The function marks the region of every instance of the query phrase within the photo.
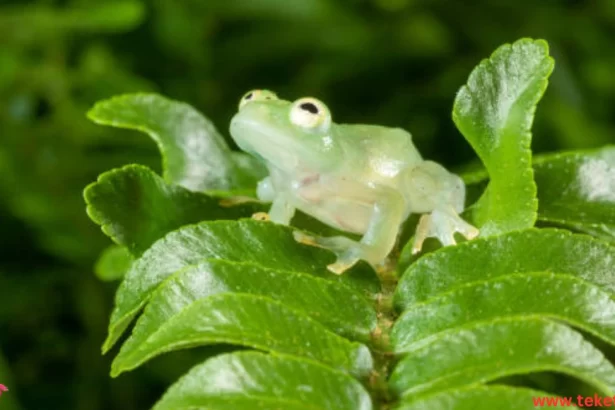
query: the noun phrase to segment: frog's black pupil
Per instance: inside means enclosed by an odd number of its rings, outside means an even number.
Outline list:
[[[252,98],[253,94],[252,92],[248,94],[243,98],[246,100],[250,100]]]
[[[309,112],[313,114],[317,114],[318,113],[318,109],[316,105],[308,102],[309,103],[302,103],[300,106],[300,108]]]

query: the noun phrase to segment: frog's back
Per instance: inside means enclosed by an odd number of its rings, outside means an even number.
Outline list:
[[[379,173],[386,174],[393,174],[408,166],[412,167],[422,161],[422,157],[412,142],[411,134],[400,128],[392,128],[375,125],[353,124],[339,124],[338,129],[346,151],[351,157],[363,158],[369,162],[364,165]]]

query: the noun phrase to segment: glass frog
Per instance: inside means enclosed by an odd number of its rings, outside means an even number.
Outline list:
[[[360,242],[343,236],[327,237],[314,237],[295,230],[295,239],[300,242],[329,249],[336,254],[337,260],[327,268],[331,271],[340,274],[362,259],[375,267],[384,262],[394,246],[402,224],[411,213],[423,213],[416,230],[412,251],[418,254],[426,237],[436,237],[444,245],[455,245],[454,233],[458,232],[470,240],[480,232],[458,216],[464,210],[465,188],[462,180],[437,163],[423,159],[412,141],[410,134],[402,129],[371,125],[333,123],[329,108],[316,98],[302,98],[292,102],[280,99],[272,92],[265,90],[253,90],[244,95],[230,125],[231,136],[241,149],[263,161],[268,169],[270,175],[258,183],[257,194],[259,200],[273,202],[267,217],[273,222],[288,225],[297,209],[339,230],[362,235]]]

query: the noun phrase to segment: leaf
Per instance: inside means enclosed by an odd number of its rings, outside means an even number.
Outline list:
[[[403,358],[394,369],[390,379],[390,386],[395,393],[401,396],[421,396],[447,389],[488,382],[507,375],[527,373],[537,371],[553,371],[568,374],[586,382],[604,394],[612,396],[615,392],[615,367],[591,344],[584,339],[581,334],[564,325],[534,317],[526,317],[480,323],[444,334],[425,346],[412,352]]]
[[[534,272],[547,271],[573,275],[598,285],[611,294],[615,293],[615,248],[602,241],[583,235],[572,234],[567,231],[555,229],[530,229],[488,238],[480,238],[451,247],[442,248],[421,258],[406,270],[399,283],[395,293],[395,303],[398,308],[402,309],[438,294],[477,280],[484,280],[511,273]]]
[[[102,252],[97,261],[94,268],[95,273],[98,278],[104,281],[113,281],[121,279],[129,269],[134,259],[125,247],[115,245],[111,245]]]
[[[335,332],[351,339],[366,342],[370,341],[370,334],[376,325],[376,313],[362,294],[340,283],[294,272],[273,270],[250,264],[217,260],[208,260],[179,271],[163,282],[155,291],[133,330],[131,337],[125,342],[117,358],[118,361],[135,353],[167,323],[192,304],[204,298],[222,293],[247,293],[265,296],[283,303],[290,307],[303,312]]]
[[[539,210],[539,220],[560,225],[589,233],[611,241],[615,241],[615,146],[608,146],[597,150],[579,151],[545,156],[536,161],[534,165],[536,182],[538,186]]]
[[[154,410],[195,410],[199,409],[216,410],[237,410],[270,409],[301,410],[313,409],[334,410],[369,410],[373,408],[369,396],[361,384],[346,374],[307,360],[256,352],[239,352],[219,356],[195,367],[171,387],[154,408]]]
[[[290,7],[282,0],[254,0],[244,3],[227,2],[222,0],[211,0],[206,3],[205,9],[210,13],[232,17],[238,17],[244,19],[266,18],[267,19],[278,19],[282,21],[293,21],[297,22],[306,21],[310,22],[328,20],[334,15],[339,19],[346,16],[340,15],[345,10],[342,8],[334,7],[334,3],[324,0],[310,0],[299,2]],[[275,37],[270,39],[275,42]]]
[[[139,93],[123,95],[99,102],[88,112],[88,117],[98,124],[136,130],[146,133],[157,143],[163,158],[164,179],[169,183],[180,185],[192,191],[254,189],[257,179],[263,176],[262,167],[254,170],[255,163],[242,160],[239,166],[237,158],[243,154],[232,152],[211,122],[189,105],[168,99],[156,94]],[[246,168],[250,169],[251,173],[246,173]]]
[[[473,208],[473,219],[480,228],[482,237],[531,227],[535,224],[537,207],[536,191],[531,164],[531,127],[536,106],[547,86],[547,80],[553,69],[554,62],[550,56],[547,43],[541,40],[522,39],[511,45],[507,44],[498,48],[489,59],[484,60],[471,73],[467,84],[461,88],[455,100],[453,111],[453,119],[457,127],[476,152],[484,164],[490,176],[490,183],[485,193]]]
[[[55,20],[59,21],[65,30],[78,30],[96,32],[111,32],[131,30],[143,21],[147,10],[141,1],[132,1],[122,0],[99,4],[92,4],[87,7],[70,9],[66,12],[57,15]],[[50,21],[55,19],[51,16]]]
[[[534,177],[538,190],[538,220],[544,222],[591,234],[610,241],[615,241],[615,185],[615,146],[607,146],[599,149],[573,151],[535,156],[533,161]],[[462,174],[468,193],[468,198],[472,198],[475,191],[481,190],[488,180],[488,175],[484,170]]]
[[[327,251],[297,243],[292,236],[291,228],[267,222],[244,220],[239,222],[231,221],[203,222],[196,225],[187,226],[170,233],[158,241],[135,262],[119,288],[116,297],[116,305],[111,317],[108,336],[103,347],[103,353],[110,349],[148,299],[158,285],[175,272],[181,269],[207,259],[218,259],[252,263],[268,268],[304,273],[344,282],[363,292],[376,293],[379,289],[378,281],[373,271],[365,263],[361,263],[341,276],[331,274],[325,267],[334,259],[333,254]]]
[[[168,351],[208,344],[223,343],[236,344],[274,352],[294,355],[321,361],[333,367],[350,372],[358,376],[364,376],[371,370],[372,361],[369,349],[364,345],[349,341],[331,332],[319,323],[277,301],[256,295],[227,293],[208,297],[195,302],[162,325],[155,333],[130,355],[119,355],[113,362],[111,375],[115,377],[125,371],[133,369],[155,356]]]
[[[416,400],[410,399],[402,402],[393,409],[398,410],[491,410],[495,409],[502,410],[535,410],[540,399],[544,398],[546,403],[546,398],[555,398],[556,396],[540,391],[524,388],[515,388],[507,386],[492,385],[488,386],[475,386],[467,388],[449,390]],[[557,398],[557,403],[561,403],[562,407],[567,403],[567,398]]]
[[[126,246],[134,256],[139,256],[155,242],[171,231],[185,225],[205,220],[226,219],[236,219],[250,216],[255,212],[262,209],[250,204],[227,207],[219,205],[221,198],[215,197],[202,193],[190,191],[180,186],[170,185],[148,168],[140,165],[129,165],[122,168],[109,171],[100,175],[97,181],[89,185],[84,192],[84,197],[87,204],[87,213],[94,222],[100,225],[104,233],[120,245]]]
[[[131,30],[142,22],[145,15],[145,7],[141,1],[123,0],[98,4],[93,2],[86,7],[77,6],[65,8],[51,7],[47,5],[30,3],[26,6],[3,6],[0,15],[0,35],[18,43],[25,42],[34,44],[46,42],[59,34],[64,35],[68,34],[118,32]]]
[[[428,344],[443,333],[477,322],[484,322],[498,318],[522,315],[539,315],[565,322],[589,332],[615,346],[615,339],[615,302],[608,294],[596,286],[569,275],[561,275],[545,272],[507,275],[484,281],[471,282],[450,292],[409,307],[396,322],[392,330],[391,339],[396,351],[401,352],[414,350]]]

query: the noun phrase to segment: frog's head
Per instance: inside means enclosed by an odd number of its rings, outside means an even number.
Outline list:
[[[302,98],[294,102],[278,99],[274,93],[264,90],[257,90],[246,93],[240,101],[238,111],[231,121],[230,134],[241,149],[263,160],[268,164],[284,170],[295,170],[299,168],[326,167],[329,161],[333,161],[336,155],[332,155],[338,148],[331,135],[331,115],[326,105],[315,98]]]

